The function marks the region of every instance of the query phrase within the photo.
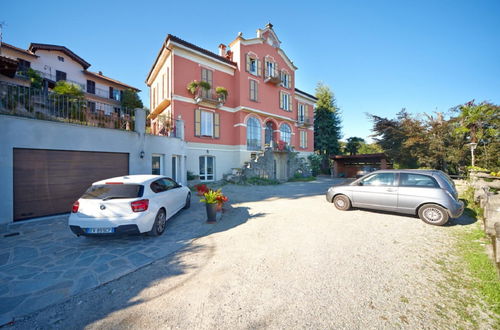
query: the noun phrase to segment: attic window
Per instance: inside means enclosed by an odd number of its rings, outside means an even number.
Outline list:
[[[58,56],[58,60],[62,62],[64,62],[64,57],[60,56]]]

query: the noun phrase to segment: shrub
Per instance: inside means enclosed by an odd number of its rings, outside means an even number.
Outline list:
[[[311,172],[313,177],[317,176],[320,172],[321,168],[322,157],[320,155],[314,154],[312,154],[308,156],[309,164],[310,162]]]
[[[247,179],[245,183],[253,185],[276,185],[281,183],[279,181],[274,179],[270,179],[258,177],[253,177],[248,179]]]

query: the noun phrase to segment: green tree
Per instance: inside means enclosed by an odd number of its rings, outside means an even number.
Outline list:
[[[336,104],[335,98],[333,93],[329,87],[319,82],[316,89],[317,104],[316,105],[314,123],[314,143],[316,152],[322,157],[322,168],[325,173],[329,170],[329,159],[330,155],[340,154],[340,149],[339,140],[341,137],[341,124],[340,111]]]
[[[358,151],[359,154],[368,154],[383,153],[383,149],[377,144],[375,143],[371,143],[361,142]]]
[[[408,128],[415,125],[409,125],[412,123],[412,119],[409,113],[403,108],[397,115],[396,119],[390,119],[374,115],[368,114],[374,125],[372,129],[373,133],[372,136],[376,142],[393,162],[395,168],[414,168],[418,167],[416,158],[411,153],[409,149],[405,144],[409,137]],[[410,146],[415,147],[414,142]]]
[[[496,170],[500,169],[500,137],[500,106],[487,102],[483,102],[476,104],[474,100],[453,108],[453,112],[457,113],[457,117],[452,120],[456,123],[455,132],[463,137],[466,143],[477,143],[477,148],[475,152],[478,166]]]
[[[78,85],[64,81],[60,80],[62,81],[58,81],[52,91],[58,95],[62,95],[67,97],[69,101],[79,101],[84,99],[84,94],[80,87]]]
[[[31,68],[29,68],[27,72],[27,76],[30,80],[30,87],[37,89],[41,89],[43,86],[43,79],[40,74]]]
[[[143,104],[137,92],[131,89],[127,89],[122,92],[121,101],[121,103],[122,107],[130,109],[141,108],[143,108]]]
[[[357,137],[349,137],[345,146],[345,152],[350,154],[351,155],[356,155],[362,144],[363,143],[365,143],[365,140],[361,138]]]

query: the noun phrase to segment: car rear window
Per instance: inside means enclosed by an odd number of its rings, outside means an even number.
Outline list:
[[[400,186],[405,187],[426,187],[439,188],[439,186],[437,182],[433,177],[425,175],[406,173],[401,173],[400,176]]]
[[[82,199],[108,199],[129,198],[133,198],[142,197],[144,189],[144,185],[132,184],[103,184],[101,185],[93,185],[83,194]]]

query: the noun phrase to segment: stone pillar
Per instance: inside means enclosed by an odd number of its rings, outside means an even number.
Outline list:
[[[184,121],[181,119],[177,119],[175,124],[176,126],[175,128],[176,132],[175,136],[181,139],[182,140],[184,140]]]
[[[382,158],[380,163],[381,169],[387,169],[387,160],[384,158]]]
[[[334,160],[333,163],[333,170],[331,174],[332,176],[332,178],[338,177],[338,161]]]
[[[140,108],[136,108],[135,111],[135,130],[136,132],[141,134],[145,133],[146,120],[145,111],[145,110]]]

